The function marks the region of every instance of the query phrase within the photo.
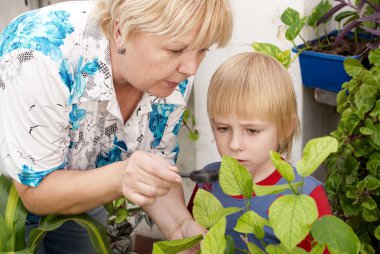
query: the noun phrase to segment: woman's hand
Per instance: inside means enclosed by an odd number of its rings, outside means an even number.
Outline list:
[[[178,170],[175,166],[170,165],[165,159],[158,155],[153,154],[140,151],[137,151],[131,155],[131,157],[125,161],[125,165],[122,183],[122,193],[128,200],[140,206],[153,204],[158,196],[165,195],[171,188],[180,183],[182,183],[181,177],[177,174]]]
[[[196,222],[195,220],[191,220],[182,225],[181,230],[179,230],[174,234],[172,238],[175,239],[186,238],[201,234],[204,235],[207,233],[207,230]],[[193,247],[182,252],[179,253],[181,254],[192,254],[199,253],[200,249],[200,244],[198,244]],[[202,243],[203,239],[201,242]]]

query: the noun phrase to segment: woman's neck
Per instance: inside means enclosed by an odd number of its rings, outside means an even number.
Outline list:
[[[117,100],[119,105],[124,124],[126,123],[131,116],[134,111],[134,110],[141,99],[143,95],[143,92],[138,90],[128,83],[122,83],[124,84],[116,83],[114,81],[114,86]]]

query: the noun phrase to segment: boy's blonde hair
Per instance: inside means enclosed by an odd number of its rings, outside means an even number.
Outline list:
[[[299,134],[299,123],[297,111],[296,99],[292,80],[287,70],[283,65],[273,58],[262,53],[248,52],[238,54],[232,57],[222,64],[213,75],[208,92],[207,107],[210,123],[216,117],[235,117],[242,120],[259,119],[272,122],[277,126],[279,144],[278,151],[284,155],[289,155],[291,151],[292,143],[293,138]]]
[[[187,33],[200,24],[201,26],[199,33],[195,41],[191,47],[210,46],[215,43],[220,47],[225,46],[228,42],[231,36],[232,30],[232,14],[229,0],[98,0],[96,7],[92,14],[98,21],[101,29],[105,36],[110,40],[113,38],[113,33],[115,21],[118,20],[121,30],[127,46],[130,38],[137,33],[152,33],[160,35],[168,35],[172,37],[182,36]]]

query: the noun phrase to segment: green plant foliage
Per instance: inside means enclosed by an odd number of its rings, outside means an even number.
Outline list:
[[[257,238],[262,239],[264,238],[264,226],[268,224],[267,220],[263,218],[253,211],[248,211],[238,218],[237,223],[234,229],[236,231],[242,233],[253,233]]]
[[[226,218],[224,217],[217,222],[214,227],[211,228],[205,237],[204,242],[202,245],[202,254],[224,254],[224,253],[226,246],[226,240],[225,236],[226,226]]]
[[[54,230],[61,226],[65,222],[69,221],[73,221],[77,223],[86,229],[89,234],[91,242],[98,253],[112,253],[105,230],[103,225],[98,222],[90,216],[86,214],[82,214],[78,215],[69,215],[65,216],[49,215],[41,218],[41,222],[39,227],[32,230],[29,236],[28,246],[32,251],[36,251],[44,236],[46,232]]]
[[[289,182],[290,182],[294,181],[295,177],[294,170],[293,172],[293,167],[287,162],[284,160],[282,160],[281,155],[275,152],[271,151],[270,154],[271,160],[273,164],[279,172],[283,178]]]
[[[274,45],[269,43],[263,43],[256,42],[252,43],[252,46],[255,51],[264,53],[273,57],[279,61],[281,63],[287,68],[288,68],[291,62],[291,50],[289,50],[281,51],[281,49]]]
[[[209,228],[214,225],[217,221],[216,219],[210,219],[211,215],[215,214],[215,213],[220,210],[224,208],[223,207],[219,200],[217,199],[210,193],[201,189],[199,190],[198,190],[194,199],[193,215],[197,222],[201,225],[206,228]]]
[[[0,176],[0,252],[20,251],[25,249],[25,240],[24,236],[25,232],[25,221],[27,213],[26,209],[24,208],[12,182],[10,181],[4,176]]]
[[[278,198],[269,208],[269,218],[271,225],[273,228],[276,236],[280,239],[282,244],[289,250],[295,248],[299,242],[301,242],[308,234],[310,230],[310,226],[318,217],[317,207],[314,200],[310,197],[306,195],[286,195]]]
[[[201,246],[201,254],[221,253],[226,254],[239,252],[243,253],[298,254],[308,253],[297,246],[311,231],[314,224],[324,222],[329,220],[317,220],[318,214],[316,203],[312,197],[302,194],[303,176],[300,182],[294,182],[294,169],[289,167],[289,164],[283,162],[278,154],[271,152],[271,158],[273,163],[288,180],[288,184],[277,186],[261,186],[252,184],[253,180],[249,172],[234,159],[226,156],[223,157],[220,170],[220,184],[223,191],[230,195],[244,195],[245,207],[241,208],[233,207],[224,208],[220,202],[209,192],[199,189],[194,199],[193,215],[196,221],[201,225],[209,229]],[[361,246],[351,227],[342,221],[330,216],[339,222],[334,224],[339,229],[329,230],[333,223],[327,227],[321,227],[321,223],[314,228],[318,235],[314,239],[311,254],[322,254],[327,244],[333,253],[358,253],[358,246]],[[312,173],[329,154],[337,150],[338,142],[334,137],[325,137],[311,140],[307,143],[301,160],[304,174],[305,176]],[[269,220],[263,218],[250,209],[249,201],[253,190],[257,194],[269,195],[287,190],[291,193],[278,197],[269,208],[268,214]],[[230,236],[225,237],[226,227],[226,216],[241,211],[245,210],[238,218],[233,230],[240,233],[243,240],[246,244],[246,249],[235,249]],[[281,244],[267,246],[263,240],[265,235],[263,227],[272,227],[275,234]],[[356,186],[355,191],[377,190],[377,182],[370,178]],[[156,253],[178,253],[178,245],[193,240],[189,239],[174,242],[176,246],[165,243],[165,250]],[[370,212],[365,216],[369,218],[374,216],[373,212],[378,206],[368,198],[366,206]],[[261,241],[265,251],[248,240],[248,234],[253,234]],[[328,241],[320,236],[324,231],[327,235],[335,233],[342,236],[333,237]],[[343,249],[339,247],[347,241],[345,245],[347,252],[338,252]],[[380,152],[377,158],[380,166]],[[288,170],[293,169],[293,174]],[[338,223],[344,223],[343,227]]]
[[[334,211],[341,219],[350,224],[358,236],[361,242],[361,253],[376,253],[380,251],[380,245],[376,233],[380,223],[380,213],[378,205],[380,201],[380,102],[380,69],[378,68],[380,59],[380,49],[369,52],[369,59],[373,65],[370,69],[364,68],[357,60],[347,59],[344,63],[345,69],[352,79],[344,84],[344,89],[338,94],[338,110],[341,115],[338,129],[330,134],[338,139],[340,145],[338,151],[330,155],[326,161],[326,165],[328,169],[328,175],[325,186]]]
[[[177,253],[190,248],[197,244],[198,243],[203,239],[203,235],[199,235],[189,238],[170,241],[162,241],[154,243],[152,253],[155,254],[172,254]]]
[[[313,225],[311,231],[314,238],[321,244],[327,245],[331,253],[348,253],[346,254],[354,253],[358,253],[360,248],[360,242],[358,238],[350,227],[337,217],[331,216],[323,216],[322,218],[317,220]]]
[[[336,139],[331,137],[322,137],[309,141],[304,148],[302,160],[298,162],[296,167],[297,171],[301,176],[305,177],[311,175],[318,167],[329,155],[329,154],[337,151],[338,147],[338,143]]]
[[[183,114],[182,122],[184,126],[185,126],[189,133],[188,134],[189,139],[193,141],[197,141],[199,138],[199,134],[197,129],[196,128],[196,119],[193,113],[187,108],[185,108],[185,110]]]
[[[221,166],[219,174],[219,181],[223,192],[229,195],[234,196],[243,195],[245,199],[251,197],[252,193],[252,188],[253,184],[252,175],[242,166],[234,159],[225,155],[222,160]]]

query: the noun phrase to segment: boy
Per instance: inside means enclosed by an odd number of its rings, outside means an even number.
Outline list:
[[[287,183],[272,164],[269,154],[270,150],[278,152],[286,159],[290,153],[293,139],[299,133],[299,124],[295,94],[291,78],[287,70],[276,60],[262,53],[247,52],[239,54],[229,59],[218,68],[212,78],[208,93],[207,109],[218,151],[221,156],[226,155],[234,158],[252,174],[254,182],[259,185],[274,185]],[[332,213],[322,184],[312,177],[306,177],[303,189],[303,193],[312,197],[316,202],[318,209],[319,217]],[[198,188],[202,188],[210,192],[219,199],[224,207],[245,207],[243,197],[229,196],[222,192],[218,180],[209,184],[198,184],[194,191],[188,207],[191,212],[193,206],[192,202]],[[253,192],[251,200],[251,209],[268,220],[268,209],[275,199],[287,193],[257,197]],[[227,234],[231,235],[235,242],[235,249],[247,249],[245,244],[240,237],[240,233],[233,231],[240,213],[227,216]],[[271,228],[265,226],[265,236],[263,240],[266,245],[279,243]],[[298,246],[309,251],[311,247],[311,241],[309,236]],[[264,250],[265,248],[260,241],[253,234],[249,234],[249,241],[254,243]],[[220,162],[207,165],[204,170],[219,170]]]

